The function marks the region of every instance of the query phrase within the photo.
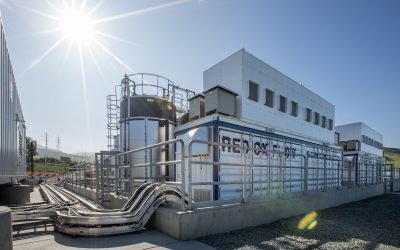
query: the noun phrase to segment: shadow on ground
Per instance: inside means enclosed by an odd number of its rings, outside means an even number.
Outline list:
[[[126,249],[179,249],[183,250],[190,249],[212,249],[211,247],[197,241],[178,241],[170,237],[155,230],[149,229],[141,232],[110,236],[96,237],[73,237],[68,235],[64,235],[57,232],[52,231],[22,232],[14,236],[13,246],[15,250],[37,250],[82,249],[117,249],[121,250]]]

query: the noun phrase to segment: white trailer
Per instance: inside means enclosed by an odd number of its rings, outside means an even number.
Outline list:
[[[268,132],[265,127],[248,123],[233,117],[217,114],[213,114],[188,123],[181,126],[175,132],[176,137],[184,140],[187,146],[193,140],[210,141],[222,144],[218,146],[193,143],[191,155],[199,162],[190,166],[192,170],[192,183],[206,182],[210,185],[202,185],[194,186],[192,195],[196,201],[234,199],[240,199],[244,190],[241,181],[245,180],[246,197],[274,195],[281,193],[294,192],[300,192],[304,190],[305,180],[304,172],[306,156],[308,158],[308,190],[314,190],[341,186],[341,174],[340,167],[342,154],[340,148],[315,141],[288,135],[282,132]],[[180,166],[176,166],[176,181],[182,181]],[[189,178],[189,166],[186,162],[186,180]],[[177,159],[181,158],[179,146],[176,151]],[[212,181],[222,183],[221,185],[211,185]],[[246,165],[244,174],[241,164]],[[188,149],[186,149],[186,156],[188,156]],[[322,160],[326,158],[332,160]]]

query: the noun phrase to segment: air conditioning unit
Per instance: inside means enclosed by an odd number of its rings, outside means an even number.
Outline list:
[[[221,86],[218,85],[204,92],[205,98],[205,114],[208,115],[216,113],[222,114],[235,117],[236,113],[236,98],[237,94]]]
[[[198,94],[189,99],[189,121],[191,121],[204,117],[205,113],[205,108],[204,104],[205,96],[202,94]]]

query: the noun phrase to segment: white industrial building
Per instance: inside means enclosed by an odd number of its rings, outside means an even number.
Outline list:
[[[335,128],[337,139],[343,150],[343,158],[345,161],[343,174],[345,178],[350,180],[350,185],[374,182],[380,177],[375,173],[380,173],[385,163],[383,152],[383,135],[361,122],[356,123],[348,124],[337,126]]]
[[[304,166],[304,159],[299,155],[306,155],[312,158],[308,162],[310,179],[308,189],[319,189],[324,185],[331,187],[340,185],[337,168],[335,161],[325,162],[329,179],[326,183],[322,183],[323,171],[319,170],[321,163],[320,157],[327,157],[331,159],[341,159],[341,150],[334,142],[334,130],[335,106],[329,102],[246,51],[242,49],[213,66],[204,72],[203,93],[190,99],[189,122],[177,127],[175,135],[189,142],[194,139],[247,147],[270,151],[268,152],[242,150],[232,147],[222,147],[218,150],[206,145],[197,145],[192,148],[192,154],[197,155],[200,161],[228,163],[207,167],[200,165],[194,166],[192,177],[194,182],[222,182],[231,184],[218,186],[197,185],[193,190],[194,200],[219,200],[240,198],[243,187],[231,183],[240,182],[242,177],[241,169],[233,165],[242,162],[256,166],[248,169],[246,173],[248,184],[246,188],[247,196],[262,196],[285,192],[294,192],[303,190],[303,172],[300,166]],[[177,181],[181,180],[179,167],[175,173]],[[286,152],[285,156],[275,152]]]
[[[383,137],[380,133],[361,122],[356,122],[358,123],[354,123],[337,126],[336,125],[335,130],[339,135],[339,143],[344,146],[344,152],[360,152],[374,156],[379,157],[383,157]]]
[[[219,85],[238,94],[237,101],[237,110],[236,117],[243,121],[247,121],[291,134],[294,136],[334,144],[334,133],[333,129],[335,117],[335,109],[334,105],[274,68],[243,49],[242,49],[220,62],[210,68],[204,72],[204,80],[203,87],[205,91],[217,85]]]

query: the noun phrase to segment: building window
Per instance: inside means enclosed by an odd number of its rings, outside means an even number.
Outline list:
[[[308,108],[306,108],[306,113],[305,111],[306,115],[305,119],[307,122],[311,122],[312,118],[312,110]]]
[[[321,127],[326,128],[326,116],[322,116],[322,122]]]
[[[248,99],[249,99],[253,101],[258,102],[258,94],[259,86],[258,84],[251,81],[249,81],[249,95]]]
[[[298,115],[298,103],[294,101],[292,101],[291,104],[292,104],[291,107],[291,115],[297,117]]]
[[[334,138],[335,144],[339,145],[340,139],[340,134],[336,132],[335,133],[335,138],[334,136],[335,140]]]
[[[280,104],[279,111],[284,112],[282,113],[286,113],[286,99],[287,101],[286,97],[285,97],[281,95],[280,96]]]
[[[314,112],[314,123],[315,125],[319,125],[320,123],[320,114],[318,112]]]
[[[273,102],[274,92],[268,89],[266,89],[266,96],[265,105],[269,107],[273,108]]]
[[[329,130],[333,130],[333,121],[334,120],[330,119],[328,121],[328,128]]]

